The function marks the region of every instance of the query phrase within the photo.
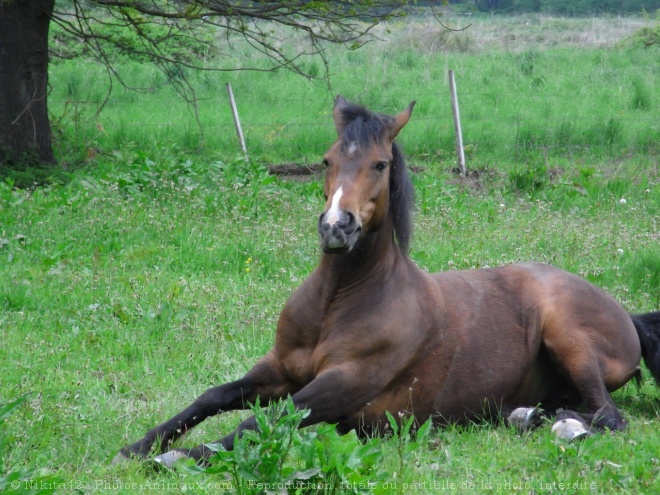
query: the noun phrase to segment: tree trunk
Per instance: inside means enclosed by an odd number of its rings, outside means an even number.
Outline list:
[[[55,0],[0,0],[0,169],[17,166],[21,168],[32,165],[55,163],[51,140],[51,133],[47,107],[48,59],[48,35],[49,25],[53,12]]]

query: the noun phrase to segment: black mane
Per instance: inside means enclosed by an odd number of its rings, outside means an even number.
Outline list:
[[[411,214],[414,202],[414,191],[400,147],[395,141],[392,145],[392,152],[393,158],[390,173],[390,214],[393,222],[395,238],[402,253],[407,254],[412,233],[412,221]],[[352,144],[356,145],[361,148],[366,148],[374,144],[381,144],[388,136],[389,130],[393,122],[393,117],[372,112],[359,105],[350,103],[342,109],[342,119],[344,124],[341,147],[344,151]]]

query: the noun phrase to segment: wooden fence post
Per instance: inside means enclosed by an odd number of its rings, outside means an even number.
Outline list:
[[[235,101],[231,85],[230,83],[227,83],[227,88],[229,96],[231,108],[234,120],[236,130],[241,147],[246,161],[250,160],[249,159],[245,142]]]
[[[458,166],[460,174],[464,176],[466,175],[466,171],[465,158],[461,128],[459,108],[454,75],[453,70],[448,70],[449,78],[452,108],[456,142],[456,147]]]

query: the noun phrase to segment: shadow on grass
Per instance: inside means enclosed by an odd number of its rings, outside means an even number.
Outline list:
[[[8,183],[13,187],[21,189],[29,189],[51,184],[66,184],[72,179],[74,171],[89,166],[84,162],[74,165],[68,165],[66,168],[58,164],[46,164],[31,160],[21,160],[8,163],[0,163],[0,181]]]

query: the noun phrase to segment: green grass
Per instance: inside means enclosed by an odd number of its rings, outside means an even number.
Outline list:
[[[456,71],[465,144],[474,148],[473,159],[522,160],[533,153],[549,156],[582,157],[586,156],[615,157],[658,152],[660,133],[655,117],[660,104],[660,95],[651,89],[658,86],[658,58],[652,49],[614,49],[602,54],[587,50],[564,49],[518,54],[507,52],[470,55],[434,53],[427,54],[405,49],[394,54],[376,52],[373,61],[337,57],[338,73],[332,77],[332,93],[322,82],[310,82],[290,74],[220,74],[190,75],[199,89],[202,136],[186,104],[167,86],[149,94],[123,93],[113,95],[99,118],[89,121],[103,94],[79,95],[78,113],[63,109],[55,97],[51,107],[82,151],[93,146],[104,153],[131,142],[141,149],[152,149],[160,143],[175,144],[190,151],[203,145],[207,151],[220,154],[225,161],[240,154],[225,87],[227,80],[232,83],[250,155],[260,162],[301,162],[318,161],[333,130],[325,125],[332,106],[332,95],[339,93],[391,114],[404,108],[413,99],[418,101],[406,141],[410,154],[420,156],[453,155],[453,127],[445,72],[448,67]],[[98,93],[105,84],[102,71],[79,64],[57,67],[51,79],[58,88],[69,78],[85,78],[81,85]],[[141,78],[157,77],[156,69],[142,68]]]
[[[315,265],[319,255],[314,220],[322,205],[319,180],[283,182],[239,163],[227,165],[181,157],[173,151],[148,157],[143,153],[126,151],[115,159],[101,162],[93,169],[78,171],[66,186],[43,187],[31,192],[1,187],[0,311],[1,357],[5,370],[0,378],[3,402],[27,395],[27,403],[7,422],[11,440],[6,463],[41,469],[69,482],[122,494],[127,483],[140,483],[145,490],[160,483],[178,487],[158,491],[176,493],[181,484],[220,483],[219,476],[153,472],[137,464],[110,466],[109,461],[119,448],[182,408],[209,386],[240,377],[271,345],[277,316],[286,298]],[[642,172],[623,178],[606,178],[588,171],[544,178],[540,189],[514,191],[509,175],[495,170],[485,171],[479,181],[457,180],[447,163],[414,175],[418,196],[413,259],[429,270],[481,267],[522,260],[547,261],[570,270],[600,285],[632,311],[644,312],[660,307],[660,289],[657,282],[660,187],[657,175]],[[632,384],[614,395],[631,424],[629,432],[597,436],[577,445],[556,444],[547,425],[523,437],[506,428],[483,425],[436,430],[427,443],[412,450],[401,469],[397,440],[378,441],[383,455],[377,467],[390,485],[380,485],[383,493],[429,492],[430,485],[452,493],[510,493],[507,483],[521,483],[523,493],[546,491],[554,483],[594,482],[593,493],[621,493],[658,490],[659,392],[647,375],[640,391]],[[243,412],[210,419],[184,439],[186,445],[213,440],[236,425]],[[583,484],[576,487],[556,493],[583,493]]]
[[[269,176],[263,163],[316,161],[334,139],[327,88],[280,73],[231,75],[239,101],[253,163],[233,159],[238,154],[220,75],[207,75],[205,122],[207,149],[195,154],[195,125],[167,86],[152,95],[116,94],[98,121],[87,121],[89,104],[77,103],[78,116],[64,112],[66,98],[80,102],[102,98],[100,72],[68,62],[54,69],[53,113],[63,115],[60,156],[74,164],[90,145],[101,150],[96,159],[69,173],[69,180],[27,190],[0,181],[0,404],[26,396],[26,401],[3,424],[0,454],[5,472],[22,472],[62,493],[237,492],[222,473],[156,472],[138,462],[116,467],[108,464],[119,448],[179,411],[210,386],[241,377],[272,344],[277,316],[288,296],[312,270],[319,259],[316,219],[322,205],[320,178],[285,180]],[[658,170],[657,123],[648,121],[658,108],[657,59],[651,51],[627,52],[620,49],[546,50],[463,55],[382,49],[370,60],[368,52],[340,53],[333,90],[390,113],[417,97],[419,104],[401,139],[412,163],[425,169],[413,176],[418,198],[411,258],[428,271],[475,268],[525,260],[545,261],[575,272],[605,289],[633,313],[660,309],[659,259],[660,179]],[[434,430],[416,446],[406,436],[372,440],[380,456],[363,450],[348,437],[338,440],[325,428],[312,428],[299,447],[320,442],[368,464],[355,466],[356,477],[374,476],[373,493],[657,493],[660,489],[660,393],[646,372],[640,389],[631,384],[613,395],[631,426],[625,433],[598,435],[572,446],[556,442],[548,424],[523,436],[505,427],[482,424]],[[448,103],[442,101],[445,57],[456,68],[473,174],[463,180],[454,175]],[[237,425],[246,413],[230,413],[206,421],[183,439],[183,446],[214,440]],[[134,77],[148,82],[161,76],[147,67],[132,67]],[[302,467],[304,455],[297,449],[286,466]]]
[[[615,160],[635,155],[659,154],[660,130],[656,117],[660,104],[657,50],[617,43],[640,26],[653,25],[653,21],[602,21],[564,20],[532,16],[509,19],[476,18],[465,33],[448,33],[435,24],[417,19],[389,25],[377,31],[382,41],[366,45],[361,51],[345,51],[329,46],[330,81],[304,79],[288,72],[217,72],[187,73],[196,91],[202,134],[191,109],[157,69],[131,60],[120,63],[120,73],[128,86],[145,89],[141,92],[127,91],[117,82],[100,116],[94,116],[106,98],[108,83],[106,70],[85,60],[59,62],[51,67],[50,82],[55,89],[48,99],[58,135],[61,130],[59,154],[65,161],[73,163],[85,158],[90,147],[107,154],[132,142],[141,151],[173,145],[189,152],[202,148],[228,162],[241,154],[228,102],[226,83],[232,83],[250,156],[259,163],[318,162],[334,132],[327,122],[336,93],[391,114],[404,108],[413,99],[418,101],[413,121],[402,138],[410,156],[425,158],[455,154],[447,69],[455,70],[461,111],[464,141],[471,151],[470,161],[522,162],[537,155],[550,159],[561,157],[577,160]],[[525,30],[547,37],[565,30],[566,36],[549,43],[528,33],[523,41],[502,45],[491,38],[493,32],[516,34]],[[220,68],[234,68],[240,61],[244,49],[239,43],[236,54],[219,62]],[[433,39],[466,38],[464,51],[451,43],[433,44]],[[308,60],[304,65],[320,75],[320,61]],[[606,42],[590,42],[610,34]],[[464,21],[448,18],[452,26]]]

